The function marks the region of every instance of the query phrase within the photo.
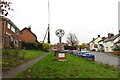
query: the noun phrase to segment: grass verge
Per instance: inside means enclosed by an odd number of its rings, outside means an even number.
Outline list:
[[[109,67],[110,68],[107,68],[101,64],[97,64],[94,62],[88,61],[83,59],[79,57],[74,56],[67,54],[67,61],[62,62],[61,60],[61,62],[56,60],[56,59],[53,53],[50,54],[29,68],[16,76],[16,78],[118,78],[118,71],[113,68]]]
[[[27,61],[37,57],[41,55],[46,53],[46,52],[38,50],[2,50],[2,70],[3,72],[8,70],[23,63]]]

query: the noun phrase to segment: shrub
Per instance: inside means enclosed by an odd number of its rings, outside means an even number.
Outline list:
[[[48,43],[44,43],[43,42],[42,47],[43,50],[48,52],[50,49],[51,45]]]
[[[7,49],[3,49],[2,51],[2,55],[5,56],[14,57],[18,57],[19,51],[19,50]]]
[[[25,60],[25,55],[27,54],[26,51],[20,51],[18,55],[19,55],[19,59],[24,60]]]
[[[113,51],[120,51],[120,46],[118,46],[114,48]]]
[[[76,50],[76,47],[74,46],[64,46],[65,50],[69,49],[70,50]]]
[[[28,43],[22,42],[22,49],[32,50],[41,49],[42,49],[42,45],[38,42],[32,43]]]

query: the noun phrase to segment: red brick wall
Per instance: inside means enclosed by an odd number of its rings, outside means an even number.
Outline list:
[[[7,21],[3,19],[1,20],[2,22],[1,21],[2,26],[0,26],[1,29],[2,27],[2,46],[3,48],[7,48],[11,46],[10,43],[10,35],[6,34],[6,32],[14,36],[14,40],[16,40],[20,41],[21,39],[20,38],[20,34],[18,35],[9,29],[7,25],[8,23],[8,21]],[[21,48],[21,44],[19,42],[18,46],[14,45],[14,48],[18,49]]]
[[[35,35],[32,34],[29,30],[25,29],[22,31],[21,40],[27,43],[31,43],[36,41],[36,39]]]

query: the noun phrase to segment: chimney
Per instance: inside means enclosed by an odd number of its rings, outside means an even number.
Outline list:
[[[100,37],[100,35],[97,36]]]
[[[28,28],[31,32],[31,26],[28,26]]]
[[[113,32],[112,34],[111,32],[111,37],[114,36]]]
[[[94,38],[93,39],[94,41]]]
[[[112,33],[108,33],[108,38],[110,38],[115,35]]]
[[[105,38],[106,37],[102,37],[103,41]]]

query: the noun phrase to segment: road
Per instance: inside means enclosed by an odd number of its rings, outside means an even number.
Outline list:
[[[119,57],[116,56],[108,55],[104,53],[98,52],[92,52],[95,56],[95,61],[100,62],[102,62],[104,64],[108,64],[116,66],[118,65],[118,59],[119,61],[120,59],[117,58]],[[110,54],[110,53],[109,52],[109,54]]]

